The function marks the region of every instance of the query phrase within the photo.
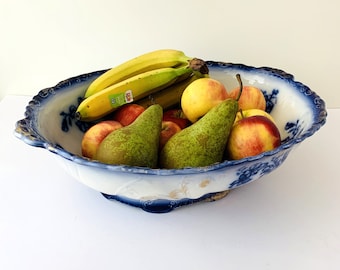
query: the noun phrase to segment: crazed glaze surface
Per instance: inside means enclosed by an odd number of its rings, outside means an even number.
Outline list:
[[[194,203],[200,201],[213,200],[225,196],[229,190],[236,188],[255,180],[279,167],[285,160],[292,149],[304,140],[311,136],[325,124],[327,115],[324,101],[314,92],[305,85],[295,81],[293,76],[281,70],[265,67],[257,68],[240,64],[236,64],[208,61],[210,76],[223,82],[229,91],[237,86],[236,73],[240,74],[244,85],[253,85],[260,88],[266,97],[267,110],[274,118],[280,130],[282,141],[282,145],[274,150],[241,160],[228,161],[201,168],[190,168],[171,170],[143,168],[117,165],[109,165],[87,159],[81,156],[81,139],[85,131],[89,128],[91,124],[78,121],[74,114],[88,85],[97,77],[104,72],[104,70],[82,75],[65,80],[55,86],[41,90],[29,103],[26,109],[25,118],[16,123],[15,135],[26,143],[35,147],[42,147],[55,154],[63,168],[75,178],[86,185],[102,193],[106,199],[117,200],[142,209],[149,212],[160,213],[169,212],[177,207]]]

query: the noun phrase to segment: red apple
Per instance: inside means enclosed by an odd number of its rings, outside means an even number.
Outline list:
[[[161,150],[169,139],[175,134],[181,130],[180,126],[174,122],[170,121],[162,121],[162,128],[160,134],[159,146],[159,150]]]
[[[175,123],[182,129],[183,129],[190,125],[191,124],[190,122],[185,116],[182,110],[180,109],[172,109],[165,111],[163,115],[163,121],[171,121]]]
[[[113,120],[120,122],[123,126],[126,126],[132,123],[145,109],[143,106],[137,104],[131,103],[130,104],[126,104],[116,110],[113,116]]]
[[[82,155],[89,158],[93,158],[99,146],[99,145],[105,137],[113,131],[122,127],[124,127],[118,121],[106,120],[98,123],[94,125],[86,131],[82,139],[81,145]]]
[[[238,101],[239,107],[239,108],[243,110],[254,109],[258,109],[265,110],[266,108],[266,101],[263,93],[259,88],[252,86],[243,86],[241,95]],[[229,97],[236,99],[238,96],[240,89],[238,86],[237,88],[235,88],[229,92]]]
[[[220,103],[228,97],[227,91],[224,85],[220,81],[207,77],[196,80],[189,84],[184,91],[181,98],[181,106],[184,113],[187,118],[193,123],[195,122],[209,111],[213,107]]]
[[[226,148],[226,157],[235,160],[257,155],[263,152],[273,150],[281,144],[281,140],[280,133],[277,127],[271,120],[264,116],[260,115],[257,115],[244,118],[240,120],[235,124],[231,130],[228,140]]]

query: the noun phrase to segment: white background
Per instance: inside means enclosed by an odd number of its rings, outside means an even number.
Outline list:
[[[340,69],[340,29],[340,2],[336,0],[288,0],[284,1],[262,0],[240,0],[236,1],[214,0],[173,0],[169,1],[149,0],[128,0],[120,1],[98,0],[60,0],[56,1],[34,0],[0,0],[0,29],[1,33],[0,50],[0,100],[7,94],[18,94],[33,95],[43,88],[52,86],[64,79],[87,72],[111,67],[139,54],[159,48],[173,48],[182,50],[188,55],[210,60],[240,63],[256,66],[268,66],[282,69],[295,75],[295,79],[306,84],[326,101],[328,108],[340,107],[340,94],[337,88]]]
[[[126,0],[122,1],[94,0],[0,0],[0,114],[2,125],[0,138],[0,269],[73,269],[192,269],[279,270],[283,269],[340,270],[340,191],[338,154],[340,150],[339,109],[329,109],[327,124],[292,153],[282,167],[254,182],[232,192],[223,200],[184,207],[163,215],[148,214],[138,209],[106,200],[98,193],[76,181],[58,166],[53,155],[41,149],[31,147],[13,136],[13,123],[23,117],[24,107],[31,98],[8,96],[2,99],[7,94],[33,95],[43,88],[52,86],[64,79],[84,73],[110,67],[144,52],[161,48],[176,48],[203,59],[243,63],[255,66],[269,66],[282,69],[295,75],[296,79],[305,83],[325,99],[328,108],[340,108],[340,94],[338,80],[340,73],[340,29],[340,0],[288,0],[284,1],[264,0],[190,0]]]

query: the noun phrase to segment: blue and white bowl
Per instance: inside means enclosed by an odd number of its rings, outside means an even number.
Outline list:
[[[280,131],[282,140],[281,146],[272,151],[266,152],[256,156],[234,161],[226,161],[206,167],[168,170],[164,169],[155,169],[117,165],[108,165],[82,157],[81,152],[81,140],[84,133],[89,127],[88,123],[78,121],[75,117],[75,112],[88,85],[105,70],[85,74],[64,80],[55,86],[41,90],[29,103],[26,109],[25,118],[16,123],[15,135],[29,145],[44,148],[55,155],[69,174],[84,184],[103,194],[107,199],[119,201],[142,209],[149,212],[158,213],[169,212],[177,207],[201,201],[211,201],[222,198],[231,190],[251,182],[276,169],[285,161],[291,150],[304,140],[311,136],[325,124],[327,114],[324,101],[307,86],[294,80],[293,76],[281,70],[265,67],[259,68],[238,64],[208,61],[211,77],[222,81],[229,90],[237,86],[236,74],[240,73],[244,85],[254,85],[262,90],[266,98],[267,110],[275,119]]]

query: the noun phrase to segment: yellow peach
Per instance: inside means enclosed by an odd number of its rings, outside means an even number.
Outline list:
[[[227,98],[228,98],[228,94],[226,88],[221,82],[211,78],[201,78],[196,80],[187,86],[182,95],[181,100],[181,105],[183,112],[188,119],[193,123],[195,122],[204,115],[212,108]]]

